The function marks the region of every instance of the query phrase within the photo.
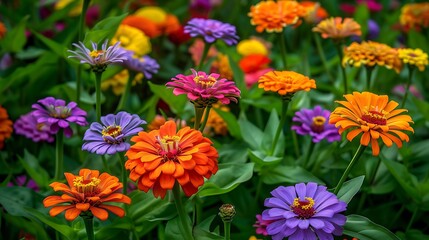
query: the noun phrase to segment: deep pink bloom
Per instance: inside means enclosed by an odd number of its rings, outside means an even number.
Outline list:
[[[172,77],[172,81],[166,84],[167,87],[174,88],[173,92],[175,95],[186,94],[189,100],[195,104],[200,104],[204,107],[215,102],[219,101],[223,104],[229,104],[231,100],[237,103],[237,100],[240,96],[240,91],[235,85],[235,83],[224,78],[222,79],[217,79],[221,76],[219,74],[215,73],[208,74],[202,71],[198,72],[191,68],[193,75],[186,75],[180,74],[173,78]]]
[[[261,214],[257,214],[256,217],[257,220],[253,226],[254,227],[256,228],[256,233],[259,234],[266,236],[268,236],[267,230],[266,229],[269,224],[273,222],[272,220],[263,220]]]
[[[371,12],[378,12],[382,10],[383,6],[380,2],[379,4],[376,0],[357,0],[355,1],[359,4],[366,4],[366,5]]]

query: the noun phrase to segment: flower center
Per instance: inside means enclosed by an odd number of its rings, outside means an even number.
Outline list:
[[[326,118],[322,116],[315,116],[317,117],[313,117],[312,122],[311,128],[313,132],[320,133],[324,131],[324,125],[326,121]]]
[[[193,79],[195,83],[205,89],[212,87],[217,81],[214,77],[210,76],[205,77],[203,76],[197,76]]]
[[[55,118],[64,119],[70,116],[71,114],[71,109],[65,106],[55,106],[51,105],[48,107],[48,111],[50,116]]]
[[[97,178],[94,177],[90,179],[84,179],[83,176],[78,176],[73,180],[73,184],[76,189],[79,193],[82,193],[88,196],[92,196],[96,195],[99,191],[98,186],[100,184],[101,180]]]
[[[295,198],[293,203],[291,206],[292,211],[296,214],[297,214],[299,218],[303,219],[307,219],[312,217],[316,212],[314,208],[313,207],[315,202],[314,202],[313,198],[307,197],[304,198],[306,199],[300,200],[299,198]]]
[[[37,123],[36,128],[38,132],[39,130],[39,132],[44,130],[45,124],[43,123]]]
[[[365,107],[363,111],[362,120],[366,121],[366,122],[378,125],[385,125],[387,124],[386,111],[378,109],[378,106],[376,107],[371,106],[371,108],[373,109],[369,110],[369,107]]]
[[[94,57],[94,59],[99,57],[104,54],[104,51],[102,50],[94,50],[90,52],[89,54],[93,59]]]
[[[119,144],[125,141],[125,138],[123,138],[122,130],[121,126],[115,125],[111,125],[107,127],[104,127],[102,131],[102,136],[104,141],[110,144]]]
[[[169,136],[167,135],[162,137],[158,136],[157,137],[157,142],[160,144],[161,150],[159,153],[164,159],[164,161],[172,160],[175,161],[176,159],[177,154],[180,153],[179,143],[180,137],[176,135],[174,136]]]

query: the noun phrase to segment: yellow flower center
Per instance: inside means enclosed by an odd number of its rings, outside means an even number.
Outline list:
[[[125,141],[125,138],[119,137],[120,138],[116,138],[121,135],[122,135],[122,130],[121,126],[115,125],[110,125],[112,126],[105,127],[103,128],[102,133],[103,140],[108,143],[113,144],[118,144]]]
[[[193,78],[194,82],[200,86],[205,89],[208,88],[212,87],[217,81],[214,77],[210,76],[206,77],[202,76],[197,76]]]
[[[314,208],[313,207],[315,203],[313,199],[314,198],[306,197],[302,200],[298,198],[295,198],[293,203],[291,206],[292,211],[296,214],[297,214],[299,218],[303,219],[307,219],[313,216],[316,212]]]
[[[46,125],[43,123],[37,123],[36,128],[38,131],[42,131],[44,126]]]
[[[64,119],[70,116],[71,114],[71,109],[65,106],[54,106],[52,105],[48,107],[48,111],[50,116],[56,118]]]
[[[73,180],[73,184],[77,191],[86,195],[90,195],[90,196],[94,195],[98,193],[98,185],[100,184],[101,180],[97,178],[94,177],[90,179],[84,179],[83,176],[78,176]]]
[[[161,149],[162,150],[158,153],[164,158],[164,161],[171,160],[175,161],[177,155],[180,151],[179,145],[180,137],[176,135],[174,136],[170,136],[166,135],[161,138],[160,136],[157,136],[157,140],[160,145]]]
[[[326,121],[326,118],[322,116],[315,116],[317,117],[313,117],[312,121],[311,130],[312,128],[313,132],[320,133],[324,131],[324,125]]]
[[[94,50],[90,52],[89,55],[93,58],[97,58],[105,53],[104,52],[103,50],[102,50]]]
[[[366,122],[378,125],[385,125],[387,124],[387,120],[386,116],[387,112],[383,110],[379,110],[378,107],[371,106],[371,110],[370,111],[369,107],[365,107],[363,110],[362,120],[366,121]]]

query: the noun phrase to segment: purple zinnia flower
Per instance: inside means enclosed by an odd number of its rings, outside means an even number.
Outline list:
[[[20,186],[28,188],[33,190],[37,192],[39,191],[39,188],[35,181],[33,179],[29,178],[28,179],[26,175],[20,175],[15,178],[14,182],[8,182],[7,186],[9,187],[16,186]]]
[[[76,51],[69,50],[67,51],[73,54],[68,57],[71,58],[76,58],[80,60],[80,63],[87,63],[91,65],[92,71],[97,72],[103,72],[109,64],[114,63],[119,63],[124,61],[127,59],[126,54],[128,52],[119,46],[120,42],[115,43],[114,45],[107,48],[108,41],[106,40],[102,45],[101,49],[99,51],[97,44],[91,41],[91,44],[93,49],[92,51],[85,47],[85,46],[81,41],[79,44],[73,43],[73,46],[77,47]]]
[[[212,43],[219,39],[223,40],[227,45],[232,45],[237,43],[239,38],[236,33],[236,29],[233,25],[216,20],[210,19],[196,18],[192,18],[187,24],[184,29],[184,32],[190,34],[191,37],[195,37],[200,36],[204,38],[205,42]]]
[[[63,127],[65,136],[69,137],[72,136],[72,130],[69,124],[73,122],[81,126],[87,125],[86,117],[87,113],[83,110],[79,108],[75,102],[71,102],[66,105],[65,101],[60,99],[56,99],[52,97],[47,97],[40,100],[36,103],[32,105],[33,110],[34,108],[33,114],[37,119],[37,124],[45,124],[50,125],[50,129],[53,134],[55,134]]]
[[[51,132],[50,125],[47,123],[37,123],[37,119],[33,114],[33,112],[31,112],[21,116],[20,117],[19,119],[15,121],[14,125],[15,133],[19,135],[22,135],[30,139],[35,142],[43,141],[52,142],[54,141],[54,133]]]
[[[206,106],[219,101],[223,104],[229,104],[231,100],[237,103],[237,100],[240,96],[240,91],[235,85],[235,83],[224,78],[219,80],[220,75],[215,73],[207,74],[203,71],[198,72],[191,68],[192,75],[187,75],[180,74],[171,79],[173,80],[165,85],[168,87],[174,88],[173,92],[175,95],[186,94],[189,100],[195,104],[199,104],[202,107],[206,107]]]
[[[139,125],[147,123],[134,113],[133,115],[122,111],[115,115],[111,114],[101,117],[101,124],[97,122],[92,123],[89,129],[84,133],[84,143],[81,149],[101,155],[108,154],[114,154],[118,152],[122,152],[127,150],[130,148],[130,144],[125,141],[127,137],[134,135],[143,130],[143,128]]]
[[[330,115],[330,111],[326,110],[319,106],[317,106],[313,109],[303,109],[295,113],[295,115],[292,120],[298,124],[291,127],[292,130],[296,131],[297,134],[304,135],[309,135],[312,137],[312,141],[316,143],[324,139],[330,142],[339,141],[341,140],[341,136],[338,131],[334,124],[329,124],[328,120]]]
[[[134,71],[138,72],[142,72],[145,78],[149,79],[152,78],[152,74],[156,74],[158,71],[160,67],[156,60],[146,55],[140,58],[138,58],[134,57],[134,53],[130,51],[128,51],[127,58],[123,63],[126,67]]]
[[[326,190],[326,186],[318,186],[317,183],[310,182],[306,184],[302,183],[287,187],[281,186],[273,190],[271,193],[273,197],[266,199],[264,205],[270,209],[263,210],[262,219],[268,221],[274,221],[267,226],[267,233],[272,236],[272,240],[280,240],[288,237],[289,240],[300,240],[304,239],[311,240],[329,240],[334,239],[332,235],[341,236],[346,219],[346,217],[339,213],[345,211],[347,206],[345,202],[339,200],[336,195]]]

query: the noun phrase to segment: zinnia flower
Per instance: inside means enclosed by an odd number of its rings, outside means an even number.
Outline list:
[[[355,67],[359,67],[363,65],[367,67],[375,67],[376,65],[383,66],[389,69],[394,69],[398,74],[402,67],[401,61],[399,59],[397,50],[388,46],[388,45],[376,42],[370,41],[364,41],[361,43],[354,42],[349,46],[344,49],[344,56],[342,60],[343,67],[347,64]]]
[[[143,131],[130,140],[136,143],[127,151],[126,155],[128,159],[124,166],[131,171],[129,176],[132,181],[137,181],[138,188],[146,192],[152,189],[154,196],[164,198],[166,191],[172,189],[176,181],[180,184],[184,192],[187,196],[191,196],[197,192],[199,186],[203,185],[205,178],[210,178],[212,174],[216,173],[218,169],[217,161],[218,153],[210,140],[202,135],[200,131],[185,127],[177,131],[175,121],[168,121],[158,130],[154,130],[148,133]]]
[[[204,41],[200,39],[196,39],[193,43],[189,48],[188,51],[191,55],[192,60],[194,61],[195,65],[198,65],[201,60],[203,53],[205,45]],[[218,54],[215,46],[213,45],[211,45],[207,54],[205,61],[209,58],[215,57]]]
[[[92,123],[89,129],[85,132],[83,140],[82,150],[84,150],[101,155],[108,154],[114,154],[118,152],[122,152],[127,150],[130,148],[130,144],[126,142],[127,138],[128,137],[135,135],[144,129],[140,125],[147,123],[143,120],[141,120],[139,116],[135,114],[132,115],[122,111],[115,115],[111,114],[101,117],[101,124],[97,122]]]
[[[215,73],[207,74],[201,71],[198,72],[191,68],[193,75],[186,75],[180,74],[173,78],[172,77],[172,81],[166,84],[167,87],[174,88],[173,92],[175,95],[186,94],[189,100],[195,104],[200,105],[204,107],[219,101],[224,104],[228,104],[232,101],[237,103],[237,100],[240,96],[240,90],[236,87],[234,82],[226,79],[218,79],[220,75]]]
[[[76,51],[69,50],[67,51],[73,54],[68,57],[70,58],[77,58],[82,63],[88,63],[91,67],[92,71],[97,72],[103,72],[109,64],[123,62],[126,58],[126,52],[119,47],[119,43],[117,43],[112,46],[107,47],[108,41],[106,40],[102,45],[101,49],[98,49],[97,43],[91,42],[92,47],[92,51],[85,47],[85,46],[81,41],[79,44],[73,43],[72,45],[78,48]]]
[[[317,26],[312,29],[313,32],[319,32],[323,38],[331,38],[335,41],[337,41],[353,35],[358,36],[362,34],[360,25],[351,18],[331,17],[320,22]]]
[[[309,135],[312,137],[312,141],[316,143],[321,141],[321,140],[325,139],[329,142],[339,141],[341,140],[341,136],[336,128],[334,124],[329,124],[328,120],[330,115],[330,111],[326,110],[319,106],[317,106],[313,109],[303,109],[295,113],[295,115],[292,120],[299,125],[291,126],[291,129],[295,131],[301,135]]]
[[[206,125],[204,130],[203,133],[207,135],[220,135],[224,136],[227,135],[228,131],[228,127],[225,121],[224,120],[214,109],[218,109],[221,111],[225,112],[229,112],[231,110],[226,106],[218,104],[214,104],[212,109],[210,110]],[[209,109],[205,109],[206,112]]]
[[[337,107],[331,114],[329,122],[339,128],[340,135],[346,130],[350,130],[346,136],[350,142],[357,136],[362,133],[360,140],[360,145],[368,146],[371,142],[372,152],[375,157],[379,154],[379,146],[378,139],[380,138],[387,147],[391,147],[394,142],[399,148],[402,147],[402,141],[409,142],[409,137],[403,131],[415,132],[409,123],[413,123],[410,115],[399,115],[408,110],[404,109],[395,109],[399,104],[392,100],[390,102],[387,95],[379,95],[369,92],[355,92],[351,94],[344,95],[347,101],[336,101],[344,107]]]
[[[406,48],[402,49],[398,49],[399,60],[400,59],[401,59],[403,63],[413,67],[417,67],[420,71],[424,71],[425,67],[425,66],[429,64],[428,58],[428,54],[424,52],[420,49],[413,49]]]
[[[245,56],[259,54],[257,55],[262,55],[267,56],[268,54],[268,50],[266,46],[260,40],[254,39],[248,39],[240,41],[237,45],[237,52],[242,55]]]
[[[123,187],[118,178],[107,173],[103,173],[100,175],[98,170],[81,169],[78,176],[71,173],[64,173],[68,185],[58,182],[54,182],[50,184],[54,191],[60,191],[64,193],[60,196],[49,196],[44,199],[43,202],[44,207],[52,207],[49,213],[52,217],[54,217],[65,210],[65,220],[72,221],[82,213],[89,211],[96,217],[102,221],[107,220],[108,216],[107,210],[120,217],[124,216],[125,212],[121,207],[107,204],[105,203],[112,202],[130,204],[132,200],[127,196],[119,192]]]
[[[172,118],[165,119],[165,117],[161,115],[157,114],[154,118],[147,126],[146,131],[151,132],[149,131],[155,130],[159,130],[161,126],[165,124],[166,122],[166,121],[170,120],[174,121],[174,119]],[[180,126],[183,127],[187,126],[186,121],[184,120],[176,120],[176,126]]]
[[[150,79],[152,78],[152,74],[156,74],[158,71],[160,66],[159,65],[156,60],[146,55],[140,58],[139,57],[135,57],[133,53],[132,52],[128,52],[127,59],[124,63],[124,64],[127,68],[132,70],[136,72],[139,72],[143,73],[143,74],[146,79]]]
[[[129,70],[125,69],[110,78],[107,79],[102,81],[101,85],[101,89],[104,91],[111,87],[114,94],[118,96],[122,94],[124,91],[129,78]],[[142,82],[143,76],[144,75],[140,73],[136,75],[132,81],[132,86],[143,83]]]
[[[272,220],[263,220],[261,214],[257,214],[256,217],[257,220],[256,221],[254,225],[253,223],[253,227],[257,228],[256,229],[256,234],[260,234],[266,236],[268,236],[267,229],[266,231],[267,226],[273,222]]]
[[[13,123],[9,118],[7,111],[1,105],[0,107],[0,148],[1,150],[4,146],[4,142],[6,138],[7,140],[11,136],[13,129],[12,127]]]
[[[15,132],[16,134],[25,136],[25,137],[30,139],[35,142],[43,141],[52,142],[54,141],[54,135],[51,130],[50,127],[49,123],[37,123],[37,117],[34,116],[33,112],[31,112],[21,116],[20,117],[19,119],[15,121],[14,126]]]
[[[259,78],[265,74],[269,72],[275,70],[269,67],[270,62],[271,64],[271,59],[264,55],[258,54],[252,54],[244,57],[239,61],[239,65],[241,69],[244,73],[244,79],[247,87],[249,88],[258,82]]]
[[[297,23],[300,17],[304,17],[306,14],[305,8],[295,1],[289,1],[283,0],[277,1],[273,1],[262,1],[255,5],[251,7],[250,11],[248,15],[251,19],[251,24],[256,26],[256,31],[259,32],[267,31],[268,32],[282,32],[284,27],[295,24]]]
[[[213,61],[212,66],[212,71],[218,72],[220,76],[220,78],[233,79],[233,72],[231,68],[228,56],[224,54],[220,53],[219,53],[215,61]]]
[[[259,88],[263,88],[266,91],[270,91],[277,92],[281,95],[287,95],[294,94],[295,92],[303,90],[308,91],[313,88],[316,88],[315,80],[309,78],[301,74],[291,71],[272,71],[265,74],[259,78],[258,85]]]
[[[64,129],[64,133],[67,137],[71,137],[73,132],[70,127],[69,123],[75,123],[81,126],[84,126],[88,124],[86,120],[87,113],[83,110],[79,108],[75,102],[71,102],[66,105],[65,101],[60,99],[56,99],[52,97],[47,97],[40,100],[36,103],[32,105],[33,110],[34,108],[33,114],[37,119],[37,124],[44,124],[49,125],[52,133],[55,134],[59,131],[60,128]]]
[[[200,36],[208,43],[213,43],[219,39],[224,41],[228,45],[233,45],[237,43],[239,38],[236,33],[236,29],[233,25],[216,20],[211,19],[193,18],[187,24],[184,29],[184,32],[190,34],[191,37],[196,37]]]
[[[400,23],[403,26],[407,29],[414,29],[418,31],[420,31],[422,27],[425,28],[429,26],[429,3],[427,2],[423,2],[421,3],[410,3],[406,4],[401,8]]]
[[[136,28],[126,25],[119,25],[114,37],[112,39],[110,44],[115,44],[120,41],[119,46],[126,50],[132,51],[135,55],[140,56],[146,55],[151,52],[152,48],[149,37],[144,34],[145,33]]]
[[[326,18],[329,16],[326,10],[321,6],[319,2],[307,1],[302,1],[301,0],[300,5],[303,6],[306,12],[305,17],[304,15],[304,20],[309,23],[317,23]]]
[[[267,228],[267,233],[272,236],[272,240],[281,240],[287,237],[289,240],[316,239],[333,239],[333,235],[340,236],[343,230],[342,226],[346,223],[346,217],[340,213],[346,210],[347,204],[338,199],[336,195],[328,191],[325,186],[318,186],[317,183],[310,182],[306,184],[302,183],[287,187],[281,186],[275,189],[271,193],[272,197],[266,199],[264,204],[268,209],[264,210],[262,214],[262,220],[267,221],[272,221]]]
[[[151,38],[153,38],[157,37],[161,35],[161,31],[155,22],[152,21],[147,18],[142,16],[130,15],[125,18],[121,23],[121,24],[130,26],[140,30],[140,31],[144,32],[144,34]]]
[[[3,22],[0,21],[0,39],[1,39],[6,35],[7,31],[7,29],[3,23]]]

